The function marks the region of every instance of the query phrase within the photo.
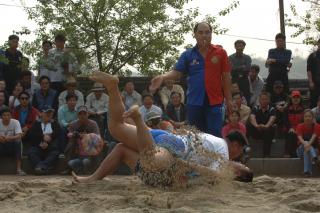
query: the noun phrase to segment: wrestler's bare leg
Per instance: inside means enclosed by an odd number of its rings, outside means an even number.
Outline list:
[[[91,175],[86,177],[82,177],[78,176],[73,172],[72,173],[73,178],[75,182],[93,182],[97,180],[101,180],[102,179],[108,175],[112,175],[119,167],[122,163],[124,163],[130,167],[131,171],[134,171],[136,165],[139,158],[139,154],[133,150],[127,147],[121,143],[120,143],[116,145],[116,146],[112,151],[102,162],[96,171]]]
[[[119,79],[115,76],[108,74],[104,72],[96,71],[98,72],[94,72],[90,79],[94,81],[102,83],[108,91],[109,99],[109,111],[108,115],[109,115],[108,127],[111,134],[114,138],[124,144],[128,147],[133,150],[138,151],[137,144],[137,135],[136,126],[125,123],[124,120],[123,114],[125,110],[120,92],[118,88]]]
[[[130,117],[134,122],[136,126],[137,136],[137,144],[138,150],[140,154],[140,161],[144,169],[150,171],[161,171],[171,166],[173,162],[173,157],[167,150],[162,148],[155,151],[154,141],[149,129],[143,120],[141,115],[138,109],[138,106],[132,106],[128,111],[124,113],[124,117]]]

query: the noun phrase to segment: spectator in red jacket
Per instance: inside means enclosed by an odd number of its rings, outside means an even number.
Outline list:
[[[297,154],[299,158],[303,159],[304,163],[304,174],[308,177],[312,175],[312,168],[314,163],[320,164],[319,163],[317,156],[316,148],[317,148],[319,144],[318,141],[320,130],[320,125],[315,122],[313,112],[309,109],[308,109],[304,111],[303,123],[298,124],[296,130],[296,132],[298,139],[299,146],[297,150]]]
[[[12,117],[17,120],[18,120],[21,126],[22,130],[22,138],[23,144],[24,142],[24,138],[28,131],[32,126],[34,122],[35,122],[39,115],[39,111],[35,108],[31,106],[30,101],[30,97],[29,93],[25,92],[23,92],[19,94],[18,98],[20,102],[20,105],[19,105],[13,109],[12,113]],[[28,144],[24,144],[24,148],[26,151],[27,145]]]
[[[301,95],[299,91],[295,90],[291,92],[291,95],[289,100],[289,104],[286,110],[285,111],[285,117],[284,115],[286,128],[288,131],[286,137],[285,149],[285,153],[284,157],[296,157],[297,142],[297,138],[296,129],[297,125],[302,122],[303,118],[304,107],[302,105]]]

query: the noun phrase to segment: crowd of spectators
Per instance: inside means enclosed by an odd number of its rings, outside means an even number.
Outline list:
[[[1,111],[0,128],[0,157],[7,155],[15,157],[17,175],[25,175],[21,167],[21,160],[22,154],[27,156],[36,174],[41,175],[50,173],[58,160],[60,154],[64,154],[67,162],[66,172],[72,170],[85,173],[89,171],[95,158],[100,154],[104,144],[112,140],[108,132],[108,107],[109,97],[101,83],[95,83],[89,92],[82,93],[77,82],[76,74],[78,63],[73,53],[65,47],[66,37],[60,34],[55,37],[55,48],[51,41],[42,41],[42,54],[39,60],[39,71],[36,79],[28,67],[29,60],[18,50],[19,37],[15,35],[9,36],[9,47],[4,53],[0,68],[0,107]],[[318,50],[309,56],[307,70],[310,89],[310,109],[306,109],[302,104],[302,96],[299,90],[289,90],[288,73],[292,65],[291,60],[292,56],[290,50],[285,49],[285,35],[279,34],[275,36],[276,48],[269,50],[266,66],[270,71],[266,81],[259,75],[260,67],[252,63],[250,56],[243,53],[246,45],[243,40],[237,40],[234,44],[236,52],[229,56],[232,81],[232,110],[225,110],[223,117],[223,128],[220,136],[224,137],[232,131],[237,130],[247,137],[252,144],[259,140],[261,145],[262,157],[270,157],[272,147],[278,137],[285,139],[283,157],[300,157],[304,159],[304,172],[308,175],[312,173],[312,164],[319,163],[318,157],[320,129],[318,122],[320,122],[320,84],[318,78],[320,70],[320,39],[318,43]],[[140,105],[139,110],[146,124],[151,128],[173,132],[189,123],[186,106],[186,95],[182,86],[173,80],[166,80],[161,88],[156,91],[150,92],[149,83],[141,93],[135,90],[135,85],[133,81],[126,81],[121,95],[126,110],[134,105]],[[87,148],[94,144],[94,150]],[[23,60],[27,61],[23,66]]]

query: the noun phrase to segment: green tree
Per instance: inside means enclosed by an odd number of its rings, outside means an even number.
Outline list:
[[[25,44],[25,51],[30,55],[35,55],[34,47],[38,47],[42,39],[47,38],[51,38],[58,31],[66,34],[68,39],[68,44],[73,50],[79,59],[80,63],[85,64],[93,65],[97,64],[99,68],[113,74],[127,74],[132,66],[143,74],[148,75],[165,71],[172,67],[179,53],[178,47],[184,43],[184,35],[191,32],[194,22],[200,15],[197,8],[185,10],[184,6],[190,1],[186,0],[71,0],[42,0],[33,8],[26,9],[30,18],[38,24],[39,28],[37,31],[37,40],[30,44]],[[215,33],[222,33],[227,30],[220,27],[217,23],[215,17],[207,17],[207,19],[212,25]],[[222,10],[219,15],[224,16],[239,5],[239,1],[233,1],[230,5]]]
[[[310,6],[309,7],[308,11],[307,9],[304,15],[299,15],[297,11],[296,6],[292,4],[290,7],[292,14],[295,18],[293,19],[288,16],[290,15],[286,15],[286,21],[288,26],[296,29],[296,31],[293,35],[293,37],[296,37],[303,34],[305,35],[305,39],[303,41],[304,43],[309,44],[313,44],[319,39],[320,29],[320,0],[301,0]]]

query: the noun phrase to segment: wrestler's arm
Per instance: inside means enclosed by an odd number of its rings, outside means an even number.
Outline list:
[[[208,167],[197,164],[196,163],[188,162],[184,160],[180,159],[176,159],[176,163],[184,168],[189,169],[198,173],[202,176],[207,177],[218,177],[221,175],[218,172],[213,170]]]

